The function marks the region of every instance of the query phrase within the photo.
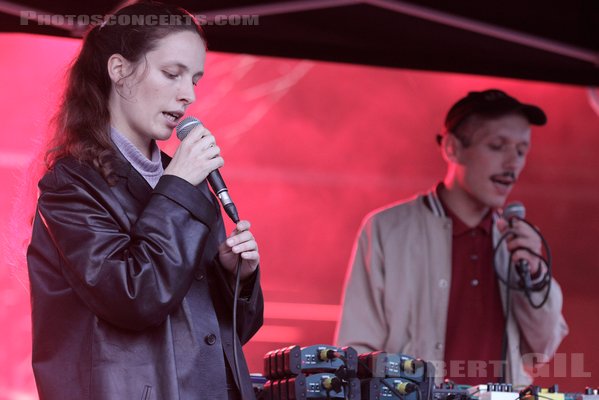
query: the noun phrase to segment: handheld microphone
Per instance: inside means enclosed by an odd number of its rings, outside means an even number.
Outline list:
[[[512,218],[524,219],[526,212],[524,205],[520,202],[514,202],[507,205],[503,210],[502,216],[511,226]]]
[[[218,169],[209,173],[207,179],[212,189],[218,198],[227,214],[234,223],[239,223],[239,218],[236,207],[228,193],[228,189]],[[190,132],[194,128],[199,125],[203,126],[202,122],[193,116],[189,116],[180,121],[176,128],[177,137],[182,141]]]
[[[509,224],[511,228],[512,224],[512,220],[515,218],[523,220],[525,217],[526,212],[525,207],[521,202],[514,202],[509,204],[504,208],[502,216]],[[530,271],[530,267],[527,261],[523,259],[518,259],[516,262],[516,268],[518,272],[524,281],[525,288],[531,288],[532,284]]]

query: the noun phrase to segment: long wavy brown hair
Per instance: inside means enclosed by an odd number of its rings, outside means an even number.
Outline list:
[[[114,54],[119,54],[137,66],[145,58],[145,54],[155,48],[159,40],[170,34],[182,31],[192,31],[198,33],[206,45],[205,34],[194,16],[181,8],[153,1],[149,2],[144,1],[123,8],[104,19],[105,23],[93,26],[86,34],[79,54],[72,65],[68,74],[66,88],[60,105],[52,121],[53,135],[45,155],[46,168],[51,169],[60,158],[71,156],[82,162],[91,163],[111,185],[115,183],[112,164],[115,154],[114,147],[110,138],[110,116],[108,103],[112,85],[107,68],[108,59]]]

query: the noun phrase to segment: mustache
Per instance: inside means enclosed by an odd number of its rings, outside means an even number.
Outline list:
[[[507,172],[507,171],[497,175],[495,176],[502,177],[503,177],[511,179],[515,181],[516,180],[516,176],[514,172]]]

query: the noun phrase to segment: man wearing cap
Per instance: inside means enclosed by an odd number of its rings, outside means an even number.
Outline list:
[[[559,286],[552,278],[548,298],[541,308],[535,309],[521,291],[508,291],[495,274],[494,260],[502,274],[507,274],[509,260],[524,260],[530,269],[530,279],[535,283],[533,297],[538,301],[549,280],[543,280],[548,267],[534,254],[542,254],[541,238],[533,228],[519,220],[505,221],[498,214],[524,167],[530,144],[530,125],[545,125],[547,117],[539,107],[522,103],[498,89],[472,92],[457,102],[448,112],[444,131],[437,139],[447,166],[446,178],[426,194],[376,210],[366,217],[356,240],[345,286],[342,315],[337,330],[337,344],[353,346],[360,353],[380,350],[411,355],[429,361],[438,361],[437,382],[445,376],[458,384],[480,384],[503,381],[527,386],[533,379],[524,369],[533,361],[549,361],[568,330],[561,312],[562,294]],[[508,228],[513,234],[501,243],[496,254],[493,249]],[[510,312],[504,313],[508,292]]]

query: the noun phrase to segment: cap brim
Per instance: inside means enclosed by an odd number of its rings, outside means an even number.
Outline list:
[[[528,104],[521,104],[520,111],[525,115],[529,122],[531,124],[540,126],[546,124],[547,120],[546,114],[543,111],[543,110],[536,106]]]
[[[492,116],[499,116],[511,113],[520,113],[524,115],[530,124],[535,125],[544,125],[547,121],[546,116],[542,109],[537,106],[530,104],[526,104],[513,101],[506,101],[501,104],[497,102],[493,104],[486,104],[478,109],[471,112],[472,114],[476,114]]]
[[[445,126],[448,131],[454,132],[461,123],[470,115],[479,115],[493,118],[512,113],[520,113],[533,125],[543,125],[547,122],[547,118],[542,109],[535,105],[522,103],[515,99],[504,94],[503,97],[498,98],[493,101],[484,101],[480,99],[475,99],[471,92],[470,96],[461,100],[450,109],[446,118]]]

